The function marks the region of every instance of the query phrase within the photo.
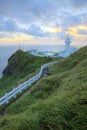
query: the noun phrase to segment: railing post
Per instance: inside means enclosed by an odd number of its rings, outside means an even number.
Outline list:
[[[13,88],[13,93],[15,99],[16,97],[16,90],[17,89]]]
[[[20,85],[19,90],[21,94],[22,92],[22,85]]]
[[[38,79],[38,75],[36,75],[35,80],[36,82]]]
[[[30,86],[30,81],[28,79],[28,86]]]
[[[29,78],[29,86],[31,86],[31,80]]]
[[[8,94],[6,92],[5,97],[5,101],[7,105],[9,102],[8,98]]]
[[[32,86],[32,79],[30,79],[30,83]]]
[[[24,89],[26,89],[27,88],[26,84],[26,80],[23,85],[24,85]]]

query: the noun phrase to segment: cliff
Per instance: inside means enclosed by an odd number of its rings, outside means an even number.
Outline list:
[[[31,55],[27,52],[21,51],[23,50],[19,50],[15,52],[8,60],[8,64],[6,68],[4,69],[3,74],[5,76],[11,75],[15,75],[22,74],[23,75],[24,73],[24,76],[32,72],[33,72],[38,68],[44,63],[46,63],[52,61],[52,58],[48,58],[36,57],[32,55]]]
[[[19,99],[15,102],[10,105],[6,110],[4,116],[0,118],[0,128],[4,130],[10,130],[14,128],[14,130],[65,130],[87,130],[87,47],[85,47],[80,49],[76,52],[67,58],[62,59],[56,64],[50,67],[50,75],[45,76],[47,77],[42,77],[37,83],[32,86],[31,90],[26,93]]]
[[[49,62],[53,61],[55,59],[43,57],[36,57],[32,55],[31,55],[27,52],[25,52],[21,50],[17,50],[8,60],[8,64],[6,68],[4,69],[3,73],[3,77],[4,78],[0,79],[0,97],[4,95],[5,93],[10,91],[15,87],[19,85],[19,84],[25,82],[23,81],[27,80],[38,72],[39,72],[39,70],[41,66],[42,65]]]

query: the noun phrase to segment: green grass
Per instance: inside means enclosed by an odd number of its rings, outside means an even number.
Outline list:
[[[74,54],[70,56],[67,58],[63,59],[56,64],[50,67],[50,75],[42,78],[31,88],[30,92],[28,91],[20,98],[15,102],[10,105],[5,111],[5,115],[0,118],[0,130],[13,130],[11,129],[18,130],[87,130],[87,47],[84,47],[79,50]]]
[[[41,65],[42,65],[49,62],[54,61],[52,60],[54,59],[50,58],[36,57],[32,55],[31,55],[27,52],[21,51],[23,50],[20,50],[16,51],[13,55],[8,61],[8,66],[10,66],[10,74],[6,74],[6,72],[1,80],[0,78],[0,97],[4,95],[7,92],[11,91],[12,89],[13,88],[17,86],[21,83],[25,81],[26,80],[27,80],[38,72],[39,72]]]

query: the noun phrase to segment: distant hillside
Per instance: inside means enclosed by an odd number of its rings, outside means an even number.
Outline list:
[[[19,50],[15,52],[8,60],[8,65],[3,72],[3,73],[4,76],[9,75],[15,75],[22,74],[23,76],[33,72],[38,68],[44,63],[50,62],[52,59],[50,58],[34,57],[36,56],[31,55],[27,52],[21,51],[23,50]]]
[[[62,59],[56,64],[50,67],[50,75],[42,78],[34,85],[32,87],[30,91],[30,92],[25,93],[22,97],[8,107],[5,112],[5,115],[0,118],[0,126],[1,130],[13,130],[11,129],[18,130],[87,130],[87,47],[84,47],[79,50],[67,58],[63,59]]]

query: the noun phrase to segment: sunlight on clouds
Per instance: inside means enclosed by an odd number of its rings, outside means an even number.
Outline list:
[[[76,27],[73,27],[69,29],[69,32],[73,34],[73,33],[77,33],[77,31],[78,31]]]
[[[87,31],[87,25],[81,25],[77,26],[77,29],[83,30]]]
[[[87,36],[83,34],[79,34],[78,31],[81,30],[87,31],[87,26],[85,25],[80,25],[78,26],[77,26],[69,28],[69,29],[68,33],[76,38],[87,38]]]
[[[70,32],[68,33],[76,38],[84,38],[82,39],[87,38],[87,36],[80,34],[79,34],[72,32]]]
[[[62,28],[61,27],[55,28],[52,27],[48,29],[48,31],[54,33],[63,31],[62,30]]]
[[[3,43],[20,43],[25,40],[33,40],[34,39],[33,36],[28,35],[21,33],[19,34],[12,34],[11,37],[5,37],[0,39],[0,42]]]
[[[52,33],[61,32],[62,30],[62,28],[60,27],[50,27],[44,26],[41,28],[45,31]]]

